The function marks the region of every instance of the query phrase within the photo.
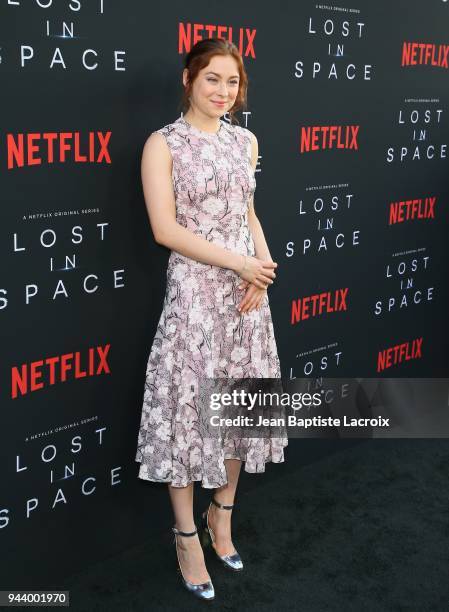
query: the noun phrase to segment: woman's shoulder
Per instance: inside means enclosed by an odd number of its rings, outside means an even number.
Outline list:
[[[230,121],[222,120],[225,125],[230,126],[228,127],[238,133],[246,134],[251,133],[249,129],[244,127],[238,123],[231,123]]]
[[[147,141],[151,142],[153,147],[157,149],[160,147],[172,149],[180,146],[181,138],[180,138],[183,134],[183,127],[178,118],[172,122],[153,130],[149,135]]]
[[[163,135],[166,136],[177,132],[182,126],[178,118],[170,123],[166,124],[159,128],[155,129],[153,133],[158,133]]]
[[[251,141],[255,138],[255,136],[251,130],[236,123],[229,123],[228,121],[227,125],[229,125],[231,129],[232,130],[233,130],[236,135],[242,136],[248,140]]]
[[[176,147],[176,138],[178,130],[177,131],[176,120],[151,131],[147,136],[144,146],[144,150],[147,150],[151,154],[159,154],[165,151],[170,150],[174,147]]]
[[[252,144],[255,139],[255,135],[249,129],[238,124],[232,124],[228,122],[227,125],[231,131],[235,136],[235,138],[246,144],[248,146],[252,147]]]
[[[150,135],[159,134],[165,137],[160,141],[166,140],[168,144],[175,144],[179,139],[180,136],[183,141],[185,136],[188,132],[188,125],[187,127],[180,116],[177,119],[154,130]],[[247,145],[252,145],[252,143],[255,139],[255,135],[247,128],[239,124],[222,119],[221,120],[224,129],[237,140]]]

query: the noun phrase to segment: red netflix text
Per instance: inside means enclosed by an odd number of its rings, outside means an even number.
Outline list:
[[[424,200],[420,198],[418,199],[400,201],[398,202],[390,202],[389,219],[389,225],[400,223],[410,220],[421,219],[435,219],[435,207],[436,197],[426,197]]]
[[[65,382],[69,379],[77,379],[89,376],[97,376],[103,373],[110,374],[110,369],[106,361],[110,346],[108,343],[106,346],[89,347],[85,356],[79,351],[53,356],[12,367],[11,372],[11,398],[15,399],[19,394],[24,395],[58,383]]]
[[[232,26],[217,25],[213,24],[187,23],[179,23],[178,38],[178,53],[181,54],[185,52],[189,52],[192,46],[201,40],[209,38],[222,38],[234,42],[242,56],[255,58],[254,40],[256,33],[256,29],[252,28],[241,27],[234,31]]]
[[[328,149],[353,149],[358,150],[358,146],[357,137],[360,126],[352,125],[343,126],[335,125],[330,126],[315,126],[301,127],[300,136],[300,153]]]
[[[330,313],[347,310],[346,300],[348,292],[348,288],[341,288],[331,292],[329,291],[300,298],[292,302],[291,317],[291,323],[292,325],[302,320],[321,315],[321,314]]]
[[[80,163],[112,163],[108,147],[109,142],[112,132],[90,132],[83,137],[80,132],[56,132],[7,134],[6,146],[7,150],[7,166],[9,170],[18,167],[37,165],[44,163],[52,164],[56,161],[62,163],[69,161]]]
[[[430,43],[407,42],[403,42],[401,66],[425,65],[429,65],[448,68],[448,63],[449,45],[443,44],[438,45]]]
[[[377,372],[384,370],[402,362],[423,357],[422,356],[422,347],[423,337],[409,341],[379,351],[377,361]]]

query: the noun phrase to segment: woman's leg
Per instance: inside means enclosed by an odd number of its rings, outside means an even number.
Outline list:
[[[215,543],[214,547],[217,553],[221,556],[235,552],[235,548],[233,545],[231,535],[231,520],[232,510],[227,510],[219,508],[212,504],[209,511],[209,523],[215,536]],[[220,503],[226,505],[233,505],[242,463],[242,461],[235,459],[227,459],[225,462],[228,482],[222,487],[215,489],[214,497]]]
[[[190,537],[185,537],[177,535],[177,541],[179,560],[182,568],[182,572],[186,580],[195,584],[207,582],[210,578],[206,568],[203,551],[199,539],[198,535]],[[175,519],[175,527],[184,532],[192,532],[195,528],[193,513],[193,493],[194,482],[185,487],[172,487],[170,483],[168,487],[174,515]]]

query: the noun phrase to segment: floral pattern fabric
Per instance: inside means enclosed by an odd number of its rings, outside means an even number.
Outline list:
[[[280,378],[281,374],[270,309],[267,294],[260,309],[241,315],[236,308],[245,293],[245,289],[238,289],[241,278],[232,270],[202,263],[172,251],[168,261],[166,291],[162,310],[147,365],[136,460],[140,465],[138,477],[150,481],[171,483],[174,487],[183,487],[194,481],[200,481],[203,488],[219,488],[227,482],[224,460],[234,458],[245,462],[244,470],[251,473],[265,472],[266,461],[284,462],[284,448],[288,443],[287,438],[202,438],[199,431],[197,398],[202,378]],[[257,185],[251,163],[251,133],[245,128],[220,121],[220,129],[217,133],[203,132],[181,117],[157,131],[165,137],[173,159],[172,177],[178,223],[204,239],[239,254],[255,256],[255,249],[248,223],[248,208]]]

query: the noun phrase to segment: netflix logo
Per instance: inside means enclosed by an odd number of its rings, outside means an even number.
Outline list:
[[[422,346],[423,338],[422,337],[393,346],[379,351],[377,361],[377,372],[379,372],[406,361],[413,359],[418,359],[422,358]]]
[[[87,350],[87,354],[83,356],[80,351],[48,357],[13,367],[11,371],[11,398],[15,400],[19,395],[24,395],[58,383],[65,382],[69,379],[79,379],[88,376],[98,376],[103,373],[110,374],[110,368],[106,360],[110,348],[110,344],[103,346],[92,347]]]
[[[350,149],[359,150],[357,138],[360,126],[356,125],[349,125],[345,126],[335,125],[330,126],[314,126],[302,127],[300,133],[300,153],[330,149]]]
[[[20,167],[45,164],[72,162],[81,163],[112,163],[108,147],[112,132],[91,131],[84,135],[79,132],[55,132],[6,134],[6,153],[8,170]]]
[[[199,41],[208,38],[219,38],[226,39],[234,43],[243,57],[249,57],[255,59],[256,55],[254,45],[254,41],[256,34],[256,28],[241,27],[234,30],[232,26],[217,25],[213,24],[185,23],[180,22],[178,30],[178,53],[182,54],[190,51],[191,47]]]
[[[404,40],[402,50],[401,66],[430,65],[448,69],[448,63],[449,45],[443,44],[438,45],[430,43],[406,42]]]
[[[411,220],[422,219],[435,219],[435,207],[436,197],[426,197],[417,199],[400,201],[398,202],[391,202],[389,212],[389,225],[400,223]]]
[[[347,311],[347,305],[346,300],[348,292],[348,288],[341,288],[331,292],[330,291],[303,297],[293,301],[291,311],[291,323],[292,325],[300,321],[324,314],[342,311]]]

